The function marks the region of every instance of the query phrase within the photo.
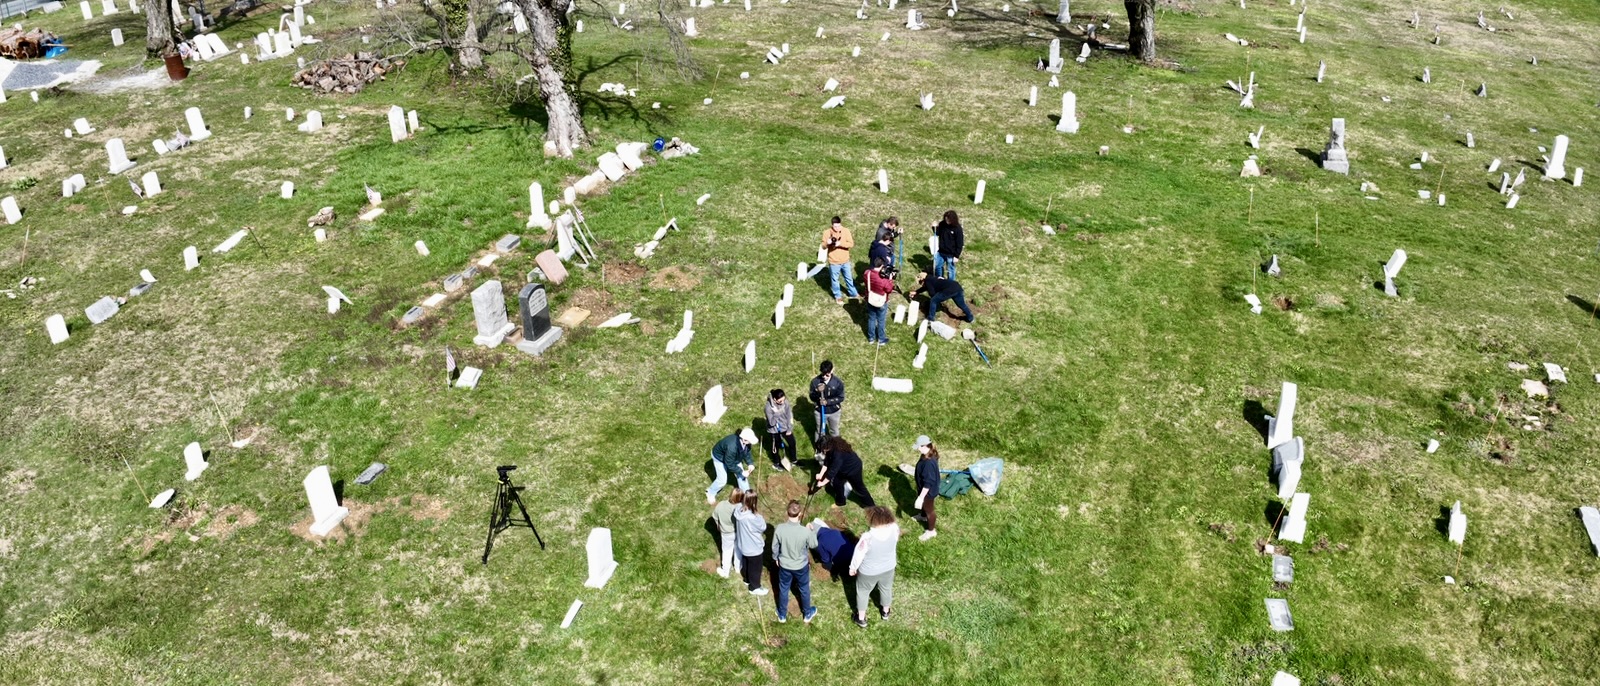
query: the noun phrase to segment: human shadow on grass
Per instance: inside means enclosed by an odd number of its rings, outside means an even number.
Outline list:
[[[1600,315],[1600,307],[1593,303],[1575,295],[1569,294],[1565,297],[1568,301],[1577,306],[1593,318]]]
[[[921,510],[913,507],[916,497],[915,488],[909,476],[889,465],[881,465],[876,473],[887,480],[890,497],[894,502],[899,513],[920,514]]]
[[[1322,153],[1313,149],[1301,147],[1302,148],[1296,148],[1296,152],[1305,157],[1320,167],[1322,161],[1321,157]]]
[[[1245,420],[1261,437],[1264,443],[1267,439],[1269,426],[1267,418],[1268,414],[1261,402],[1257,400],[1246,400],[1242,407],[1242,415]]]

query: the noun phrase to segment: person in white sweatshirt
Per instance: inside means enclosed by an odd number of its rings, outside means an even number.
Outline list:
[[[887,621],[890,617],[893,598],[893,584],[897,559],[897,543],[901,533],[893,513],[887,507],[874,505],[866,510],[870,529],[857,541],[849,568],[850,574],[856,578],[856,610],[855,623],[862,628],[867,627],[866,612],[872,591],[876,589],[879,594],[880,618]]]

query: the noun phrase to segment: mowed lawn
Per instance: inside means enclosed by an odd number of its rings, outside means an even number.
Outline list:
[[[1,236],[0,380],[0,684],[313,684],[927,684],[1265,684],[1282,669],[1310,684],[1588,684],[1600,681],[1600,564],[1574,509],[1600,501],[1594,303],[1600,299],[1596,182],[1572,186],[1574,167],[1599,168],[1600,8],[1569,0],[1506,4],[1511,16],[1437,1],[1401,7],[1350,0],[1311,4],[1302,45],[1286,3],[1182,2],[1159,11],[1158,67],[1102,51],[1074,63],[1082,33],[1052,24],[1053,2],[884,7],[799,1],[668,9],[699,24],[689,48],[703,79],[683,80],[650,7],[628,4],[634,32],[612,26],[613,6],[583,5],[574,62],[594,147],[577,161],[542,158],[543,112],[498,88],[452,76],[440,54],[409,54],[407,67],[353,96],[321,97],[289,85],[294,59],[242,65],[230,54],[170,88],[8,93],[0,109],[0,197],[15,195],[26,216]],[[775,624],[772,604],[711,573],[717,551],[703,497],[711,445],[757,419],[770,388],[798,397],[825,358],[848,386],[843,433],[860,450],[874,497],[894,506],[903,528],[892,620],[854,627],[842,582],[814,566],[815,623]],[[929,338],[926,368],[913,370],[916,329],[890,324],[890,346],[867,346],[861,305],[835,305],[824,280],[795,282],[831,215],[841,215],[862,247],[881,218],[900,215],[913,268],[927,268],[926,226],[953,207],[968,231],[960,272],[989,364],[966,341]],[[580,203],[603,259],[550,290],[554,315],[581,306],[593,314],[543,357],[477,346],[469,289],[497,277],[511,302],[550,236],[525,228],[530,181],[554,198],[618,143],[660,137],[688,140],[700,154],[651,164]],[[1310,517],[1291,585],[1274,587],[1266,545],[1279,509],[1258,424],[1287,380],[1297,383]],[[940,501],[940,536],[917,543],[911,482],[897,471],[920,433],[935,438],[950,469],[993,455],[1007,462],[1000,493]],[[112,80],[142,73],[142,17],[125,12],[85,23],[74,7],[38,20]],[[360,29],[392,21],[361,4],[316,3],[308,61],[362,49]],[[480,563],[497,465],[510,465],[547,547],[513,528]],[[327,464],[352,515],[328,539],[311,538],[302,478]],[[410,327],[399,319],[510,232],[525,241]],[[140,201],[106,170],[105,142],[115,136],[163,183],[163,194]],[[612,529],[619,569],[604,589],[586,589],[585,539],[594,526]],[[778,474],[759,458],[755,481],[772,521],[816,467]],[[160,157],[149,143],[178,129],[186,107],[201,107],[214,136]],[[90,325],[82,309],[136,285],[144,268],[159,281],[104,324]],[[1317,166],[1334,117],[1346,119],[1350,177]],[[1074,2],[1075,23],[1106,19],[1112,41],[1126,34],[1121,2]],[[1559,133],[1571,136],[1567,181],[1541,181],[1542,153]],[[445,387],[444,349],[485,372],[476,391]],[[393,104],[419,111],[421,132],[392,145],[383,113]],[[808,513],[860,533],[865,515],[816,497]],[[1055,35],[1069,59],[1055,89],[1034,65]],[[278,24],[271,11],[223,25],[230,46]],[[716,427],[702,424],[701,396],[721,383],[731,410]],[[1444,540],[1445,511],[1459,499],[1471,523],[1461,549]],[[1409,252],[1393,300],[1374,287],[1395,248]],[[1519,387],[1559,363],[1570,381],[1533,400]],[[196,440],[209,452],[210,469],[185,483],[182,448]],[[1081,131],[1054,132],[1063,90],[1076,92]],[[1488,164],[1528,176],[1511,211]],[[1271,631],[1263,599],[1287,599],[1295,630]],[[663,353],[689,309],[697,334],[685,353]],[[673,217],[680,226],[643,262],[632,251]],[[873,375],[914,379],[912,395],[873,393]],[[361,223],[365,184],[383,192],[386,215]],[[319,244],[304,222],[325,205],[339,214]],[[65,314],[72,339],[51,346],[43,321]],[[354,302],[329,316],[321,285],[340,287]],[[781,330],[771,320],[785,283],[797,291]],[[1253,110],[1225,85],[1256,75]],[[844,106],[822,111],[827,78],[839,80]],[[210,248],[247,226],[252,236],[224,255]],[[389,470],[369,487],[353,481],[374,460]],[[78,172],[89,187],[63,200],[59,182]],[[328,127],[312,135],[294,129],[315,108]],[[593,325],[627,311],[640,323],[601,331]],[[924,12],[930,29],[906,31],[906,8]],[[167,510],[145,507],[164,488],[178,489]],[[558,627],[573,599],[585,602],[571,628]],[[598,91],[617,81],[639,92],[629,99]],[[184,272],[180,253],[193,244],[202,265]],[[745,374],[741,351],[753,339],[758,364]],[[786,42],[791,53],[773,66],[762,55]],[[81,116],[96,133],[61,136]],[[1239,178],[1252,153],[1266,175]],[[1277,254],[1281,277],[1260,271]]]

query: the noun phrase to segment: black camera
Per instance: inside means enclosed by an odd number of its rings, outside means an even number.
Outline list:
[[[892,264],[885,264],[879,267],[880,276],[891,281],[894,281],[898,278],[899,272]]]
[[[503,481],[509,478],[508,473],[517,469],[517,465],[503,465],[496,468],[499,479]]]

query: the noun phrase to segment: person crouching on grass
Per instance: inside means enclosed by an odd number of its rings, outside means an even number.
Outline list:
[[[759,442],[752,429],[746,427],[721,439],[712,449],[711,460],[715,475],[712,483],[705,493],[707,504],[713,506],[716,502],[716,495],[727,483],[730,474],[736,474],[737,489],[748,490],[749,486],[747,478],[755,465],[750,456],[750,447]]]
[[[763,560],[765,549],[765,539],[764,534],[768,526],[766,520],[758,511],[759,498],[755,491],[749,490],[744,493],[740,508],[734,514],[736,533],[736,546],[742,559],[743,575],[748,590],[752,595],[761,596],[767,595],[769,591],[761,586],[761,576],[764,569]]]

